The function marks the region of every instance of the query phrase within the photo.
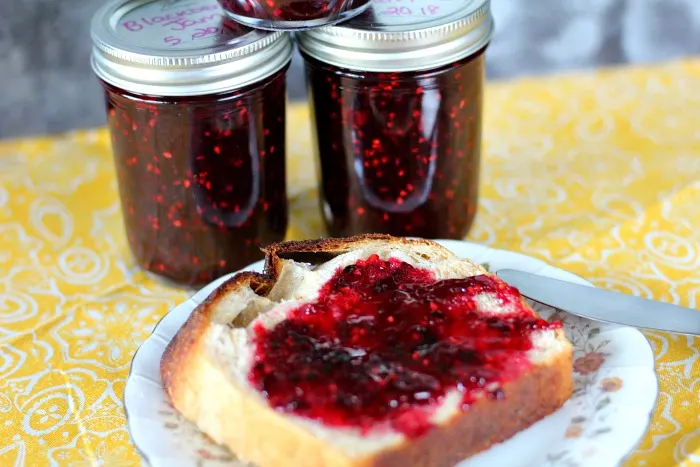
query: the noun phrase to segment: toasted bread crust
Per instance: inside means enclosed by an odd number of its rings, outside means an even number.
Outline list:
[[[488,448],[494,444],[504,441],[541,419],[559,409],[569,398],[573,389],[573,382],[571,377],[572,353],[570,349],[559,354],[547,364],[534,366],[532,370],[516,380],[504,384],[505,399],[496,403],[484,399],[471,406],[469,410],[454,418],[450,424],[435,427],[424,436],[404,445],[399,449],[383,453],[373,460],[372,467],[403,467],[407,466],[434,467],[452,467],[459,462]]]
[[[217,442],[225,445],[242,460],[253,463],[258,467],[419,467],[451,467],[461,460],[509,438],[562,406],[572,393],[572,352],[570,346],[545,363],[538,364],[517,380],[506,383],[504,387],[505,399],[496,403],[485,399],[477,402],[444,425],[437,426],[418,439],[406,439],[396,447],[365,458],[352,457],[334,448],[252,396],[232,385],[208,355],[205,346],[206,335],[211,326],[213,311],[221,299],[243,287],[251,287],[258,295],[266,296],[278,279],[284,258],[313,263],[321,263],[346,252],[381,242],[400,246],[413,242],[441,251],[447,251],[444,247],[427,240],[413,240],[373,234],[340,239],[327,239],[280,243],[265,248],[265,270],[263,274],[248,272],[239,273],[227,281],[198,306],[167,347],[161,361],[161,376],[166,394],[174,407]]]
[[[379,243],[390,244],[398,247],[409,244],[418,245],[423,245],[432,249],[448,252],[444,247],[430,240],[418,239],[409,239],[382,234],[366,234],[343,238],[331,238],[284,242],[271,245],[263,249],[265,256],[265,273],[273,277],[278,278],[281,268],[282,260],[289,259],[316,264],[327,261],[335,257],[355,249],[366,247]]]
[[[182,377],[187,364],[197,352],[198,346],[210,324],[213,311],[218,303],[231,292],[243,287],[250,287],[257,293],[263,296],[267,294],[274,284],[274,280],[266,275],[253,272],[241,272],[230,278],[210,294],[205,301],[195,308],[185,323],[167,346],[161,359],[160,369],[162,383],[169,399],[173,402],[174,398],[172,392],[174,388]]]

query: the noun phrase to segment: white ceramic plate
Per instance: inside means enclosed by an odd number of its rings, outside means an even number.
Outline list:
[[[601,467],[618,465],[634,448],[647,430],[658,392],[652,351],[644,336],[636,329],[584,320],[559,312],[567,334],[575,347],[574,364],[575,391],[571,399],[558,411],[510,439],[462,463],[458,467],[484,467],[496,465],[519,466],[590,466]],[[156,327],[153,333],[136,353],[126,385],[124,399],[130,433],[136,447],[151,466],[216,466],[245,467],[223,448],[214,444],[195,427],[180,416],[166,401],[159,375],[159,362],[166,346],[196,306],[224,281],[224,277],[205,287],[190,299],[169,312]],[[578,283],[589,284],[577,276],[525,255],[458,241],[440,241],[458,255],[489,266],[493,272],[503,268],[512,268]],[[558,311],[535,303],[534,308],[547,319]],[[261,270],[262,262],[249,266],[246,270]]]

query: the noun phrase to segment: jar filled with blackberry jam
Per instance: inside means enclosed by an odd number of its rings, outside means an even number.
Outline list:
[[[343,24],[302,32],[297,37],[305,61],[317,155],[321,176],[322,211],[331,235],[347,235],[371,232],[431,238],[463,238],[468,232],[475,216],[478,195],[482,124],[482,98],[484,78],[484,53],[494,30],[489,0],[417,0],[401,3],[376,0],[367,12]]]
[[[201,285],[261,258],[260,246],[284,239],[287,226],[287,204],[285,180],[285,76],[292,54],[292,42],[286,34],[255,30],[231,22],[215,0],[170,1],[166,0],[123,0],[106,4],[92,20],[93,68],[103,85],[124,223],[130,248],[140,267],[182,285]]]
[[[372,0],[219,0],[222,7],[234,21],[257,28],[276,30],[301,30],[335,23],[347,20],[361,13],[368,8]]]

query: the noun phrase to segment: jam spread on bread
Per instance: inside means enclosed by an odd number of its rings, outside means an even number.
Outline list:
[[[432,416],[449,391],[458,390],[462,410],[466,410],[480,396],[498,400],[507,396],[502,389],[504,383],[514,379],[531,366],[527,353],[532,347],[532,335],[535,331],[560,328],[561,324],[544,321],[522,304],[518,291],[494,276],[484,275],[460,279],[436,280],[433,273],[394,258],[383,260],[374,255],[341,269],[323,286],[317,299],[290,312],[286,320],[269,330],[259,324],[254,328],[255,356],[249,379],[275,409],[316,420],[329,426],[358,428],[365,433],[384,423],[409,437],[418,437],[430,429]]]

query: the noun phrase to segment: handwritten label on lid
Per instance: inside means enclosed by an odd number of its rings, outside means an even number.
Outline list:
[[[380,27],[385,26],[418,25],[424,22],[432,22],[444,17],[449,17],[459,12],[469,9],[471,5],[475,3],[474,0],[373,0],[373,7],[368,13],[374,26]]]
[[[122,38],[146,47],[165,49],[169,48],[178,50],[199,49],[230,42],[247,34],[252,30],[228,20],[216,0],[162,0],[146,3],[127,12],[119,18],[114,27],[118,35]]]

